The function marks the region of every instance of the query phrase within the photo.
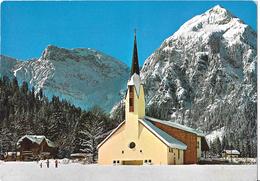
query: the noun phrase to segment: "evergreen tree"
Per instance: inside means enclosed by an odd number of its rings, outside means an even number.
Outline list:
[[[97,145],[101,142],[100,141],[109,133],[104,131],[104,116],[105,116],[104,112],[97,108],[94,108],[82,117],[82,131],[80,131],[81,135],[81,139],[80,137],[82,149],[81,150],[85,152],[90,154],[92,158],[92,160],[93,164],[96,160],[98,151],[97,149]]]
[[[220,156],[222,151],[222,147],[219,137],[216,137],[211,144],[211,151],[215,154],[219,156]]]

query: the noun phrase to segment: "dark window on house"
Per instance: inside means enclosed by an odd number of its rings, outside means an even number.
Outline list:
[[[149,160],[149,163],[151,163],[151,160]]]
[[[140,153],[142,153],[142,150],[140,150]]]
[[[147,163],[147,160],[145,160],[145,163]]]
[[[122,150],[122,154],[124,154],[124,150]]]
[[[180,159],[180,150],[178,148],[178,159]]]
[[[116,162],[114,159],[113,163],[115,164]]]
[[[197,143],[197,148],[199,148],[199,144],[200,145],[198,140]]]
[[[117,162],[118,163],[120,163],[118,159]]]
[[[134,87],[133,86],[129,86],[129,112],[134,112]]]

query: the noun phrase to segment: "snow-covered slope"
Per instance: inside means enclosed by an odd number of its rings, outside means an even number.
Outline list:
[[[79,48],[70,50],[53,46],[48,46],[44,51],[39,59],[21,62],[22,61],[10,62],[11,66],[5,66],[6,58],[2,56],[0,61],[1,69],[1,75],[11,71],[14,76],[16,76],[19,82],[26,81],[35,87],[38,92],[41,87],[44,91],[44,94],[51,98],[54,95],[67,100],[76,105],[87,109],[93,106],[97,105],[108,111],[110,111],[113,105],[120,100],[119,93],[121,89],[125,88],[125,84],[128,78],[128,70],[127,66],[114,58],[96,50]]]
[[[1,181],[53,181],[105,181],[159,181],[157,180],[164,181],[257,181],[257,165],[180,165],[151,165],[137,166],[121,165],[117,166],[109,165],[105,166],[89,164],[90,165],[84,165],[77,163],[72,163],[66,164],[65,160],[59,160],[58,168],[54,168],[54,160],[50,160],[50,168],[46,168],[46,159],[43,163],[43,168],[40,168],[39,163],[33,162],[4,162],[0,161],[0,175]]]
[[[252,28],[220,6],[216,6],[206,12],[193,18],[182,25],[178,31],[164,41],[158,49],[150,56],[146,60],[141,71],[141,76],[145,85],[146,101],[148,108],[148,113],[153,116],[165,119],[173,119],[179,122],[190,126],[197,127],[209,133],[220,128],[225,127],[225,133],[228,139],[239,146],[250,139],[251,145],[256,145],[256,116],[257,102],[256,81],[257,77],[256,73],[257,55],[257,34]]]

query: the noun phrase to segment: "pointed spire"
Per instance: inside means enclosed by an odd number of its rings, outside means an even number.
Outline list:
[[[136,37],[136,30],[135,28],[134,35],[134,46],[133,50],[132,63],[131,72],[130,77],[135,73],[139,75],[140,75],[139,67],[138,58],[137,44]]]

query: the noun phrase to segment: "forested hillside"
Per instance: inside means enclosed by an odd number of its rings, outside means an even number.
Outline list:
[[[96,146],[104,136],[109,133],[110,130],[116,126],[117,122],[109,118],[109,116],[100,109],[96,107],[91,109],[90,111],[84,111],[70,104],[64,100],[59,100],[59,97],[53,97],[50,102],[44,94],[42,90],[35,94],[34,88],[30,89],[28,88],[28,84],[24,81],[20,87],[16,79],[10,80],[5,76],[0,79],[0,152],[9,151],[14,151],[16,148],[16,141],[22,136],[26,134],[31,134],[44,135],[55,143],[59,148],[59,157],[69,156],[70,153],[74,152],[83,151],[96,155]]]

